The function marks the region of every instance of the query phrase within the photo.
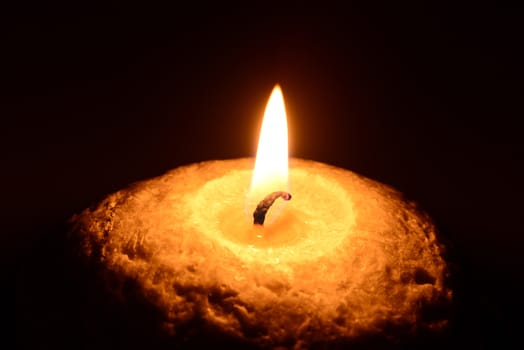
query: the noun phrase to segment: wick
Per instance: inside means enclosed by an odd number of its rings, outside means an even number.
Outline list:
[[[269,209],[277,198],[281,197],[283,199],[287,201],[291,199],[292,195],[290,193],[281,191],[278,191],[271,193],[265,197],[262,201],[260,201],[253,213],[254,221],[254,225],[263,225],[264,223],[266,214]]]

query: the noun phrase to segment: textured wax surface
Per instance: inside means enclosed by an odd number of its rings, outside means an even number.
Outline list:
[[[71,234],[79,241],[83,258],[101,267],[102,278],[109,275],[107,287],[121,298],[126,298],[126,281],[135,281],[141,294],[162,314],[162,327],[174,337],[196,319],[209,330],[262,347],[309,348],[314,345],[347,342],[364,337],[380,334],[391,339],[421,332],[438,332],[446,327],[446,313],[434,311],[451,303],[452,291],[446,286],[447,266],[442,257],[443,247],[437,240],[434,226],[429,217],[417,211],[414,204],[404,201],[399,193],[389,187],[346,170],[315,162],[297,159],[290,159],[291,192],[293,196],[271,227],[255,230],[244,210],[245,192],[250,180],[253,158],[200,163],[178,168],[162,176],[135,184],[109,196],[94,209],[88,209],[72,218],[73,228]]]

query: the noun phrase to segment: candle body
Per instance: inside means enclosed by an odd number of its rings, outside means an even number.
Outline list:
[[[295,348],[308,348],[315,345],[379,334],[425,330],[437,331],[447,326],[446,314],[428,314],[427,309],[448,305],[453,293],[446,285],[447,266],[442,256],[444,247],[437,241],[435,227],[428,216],[417,210],[415,205],[402,199],[401,194],[389,187],[346,170],[315,162],[298,159],[290,159],[290,178],[292,199],[269,227],[253,227],[249,213],[244,210],[246,190],[249,185],[254,159],[245,159],[206,162],[179,168],[159,177],[139,183],[109,196],[93,210],[86,210],[73,218],[72,235],[79,240],[84,258],[102,265],[101,272],[116,276],[110,287],[123,296],[125,280],[137,281],[143,294],[164,316],[166,330],[177,336],[185,325],[195,319],[203,320],[207,328],[261,347],[285,346]]]

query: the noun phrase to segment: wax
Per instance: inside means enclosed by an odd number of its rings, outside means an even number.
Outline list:
[[[251,214],[245,200],[252,174],[254,158],[204,162],[178,168],[156,178],[140,182],[108,196],[94,209],[87,209],[72,218],[72,236],[79,240],[83,257],[102,266],[101,273],[117,277],[107,286],[125,298],[125,280],[135,280],[147,300],[164,315],[165,322],[161,326],[176,338],[182,326],[194,319],[204,320],[206,328],[257,346],[299,348],[379,334],[395,337],[397,333],[438,332],[446,328],[448,321],[445,313],[427,313],[428,308],[443,307],[452,301],[452,291],[446,284],[448,269],[443,257],[444,247],[437,239],[435,226],[430,218],[393,188],[346,170],[307,160],[290,158],[290,188],[293,198],[278,210],[267,212],[273,222],[263,226],[253,225]]]

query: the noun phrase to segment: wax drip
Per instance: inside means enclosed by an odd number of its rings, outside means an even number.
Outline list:
[[[253,213],[254,221],[254,225],[263,225],[264,223],[266,214],[270,207],[273,205],[274,201],[280,197],[287,201],[293,197],[290,193],[282,191],[277,191],[272,193],[271,193],[265,197],[262,201],[260,201]]]

